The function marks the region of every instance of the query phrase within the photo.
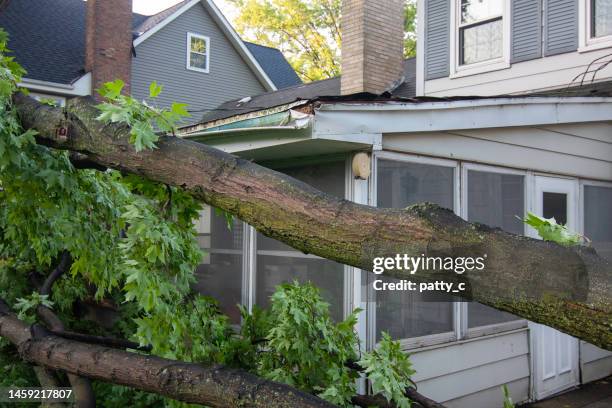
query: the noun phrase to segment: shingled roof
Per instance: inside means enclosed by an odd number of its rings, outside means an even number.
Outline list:
[[[0,11],[0,26],[10,34],[9,46],[17,60],[27,71],[26,78],[63,84],[71,84],[84,74],[85,46],[85,25],[86,3],[82,0],[11,0]],[[245,43],[257,61],[277,88],[280,88],[301,83],[283,56],[278,50],[249,43]],[[134,13],[132,25],[135,35],[140,35],[151,29],[178,10],[188,1],[186,0],[156,14],[149,16]]]
[[[245,94],[245,97],[229,101],[222,104],[215,109],[205,113],[199,123],[205,123],[227,118],[238,115],[268,109],[274,107],[288,104],[300,100],[307,100],[325,97],[332,97],[340,95],[340,76],[334,78],[307,83],[257,95],[245,101],[245,98],[250,96]],[[404,69],[403,76],[400,83],[388,93],[392,97],[397,97],[410,98],[416,96],[416,58],[409,58],[404,61]]]

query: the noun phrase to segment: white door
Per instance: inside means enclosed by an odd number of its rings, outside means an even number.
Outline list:
[[[546,326],[529,322],[531,332],[533,373],[532,371],[532,398],[539,399],[554,394],[579,384],[579,343],[577,339]],[[578,231],[578,196],[579,186],[577,180],[542,176],[535,176],[535,189],[534,212],[538,215],[548,218],[554,217],[557,222],[566,225],[572,231]],[[537,233],[530,228],[529,235],[537,237]]]

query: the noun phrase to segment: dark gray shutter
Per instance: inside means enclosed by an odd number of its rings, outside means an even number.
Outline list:
[[[547,56],[569,52],[576,51],[578,47],[578,0],[544,0],[544,21],[544,36],[545,40],[544,49],[544,54]]]
[[[541,57],[542,49],[542,0],[512,0],[511,5],[511,63],[518,62],[534,59]]]
[[[425,0],[425,78],[427,80],[449,76],[450,56],[450,0]]]

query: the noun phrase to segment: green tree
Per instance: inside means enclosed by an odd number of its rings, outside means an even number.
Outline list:
[[[306,81],[312,81],[334,77],[340,74],[340,57],[341,35],[340,25],[341,13],[341,0],[228,0],[237,7],[239,13],[234,22],[238,31],[247,39],[261,44],[278,48],[282,51],[301,78]],[[416,0],[407,0],[405,11],[405,57],[413,57],[416,53]]]

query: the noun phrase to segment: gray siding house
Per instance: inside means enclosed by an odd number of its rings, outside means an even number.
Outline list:
[[[257,95],[247,101],[229,100],[194,124],[183,128],[180,136],[205,143],[288,174],[336,196],[372,206],[401,208],[427,200],[453,210],[458,216],[536,238],[536,233],[515,218],[529,211],[559,220],[571,229],[589,236],[598,252],[612,261],[612,64],[604,56],[612,53],[612,9],[608,2],[596,0],[419,0],[418,5],[418,57],[403,61],[394,51],[401,40],[401,27],[396,31],[394,16],[401,14],[402,1],[370,2],[363,0],[344,0],[343,16],[351,6],[364,13],[342,22],[353,46],[343,49],[343,59],[361,67],[334,78]],[[201,291],[222,299],[222,307],[238,323],[236,304],[265,306],[276,284],[297,279],[318,285],[337,319],[356,307],[363,309],[356,328],[364,348],[375,348],[382,331],[388,331],[410,355],[417,372],[414,377],[420,393],[454,408],[502,408],[502,385],[507,384],[515,403],[538,400],[612,374],[612,354],[560,332],[475,303],[445,301],[409,292],[374,291],[370,273],[297,251],[271,239],[237,220],[230,232],[212,210],[206,208],[199,223],[200,241],[209,254],[198,270]],[[371,86],[392,65],[397,74],[387,76],[387,88]],[[353,162],[362,170],[365,161],[371,171],[354,173]],[[579,74],[590,71],[582,83]]]
[[[163,106],[175,101],[186,102],[197,117],[227,100],[261,93],[299,84],[300,80],[279,50],[242,41],[212,1],[186,0],[152,16],[139,15],[127,10],[132,39],[126,44],[130,57],[125,61],[115,57],[114,64],[128,64],[130,78],[124,78],[131,88],[131,94],[140,99],[147,98],[149,84],[154,80],[165,87],[157,103]],[[73,96],[90,95],[96,87],[92,78],[96,65],[86,70],[87,26],[86,18],[88,3],[81,0],[21,0],[7,2],[0,10],[0,24],[10,35],[9,45],[18,61],[26,68],[27,74],[21,85],[29,89],[34,97],[53,97],[60,103]],[[120,0],[113,3],[106,2],[108,8],[119,7],[131,7],[131,1]],[[112,33],[117,27],[102,27],[97,31],[103,34]],[[199,68],[197,64],[206,64],[205,69]],[[113,72],[122,72],[116,65]],[[203,49],[195,50],[205,44]]]

